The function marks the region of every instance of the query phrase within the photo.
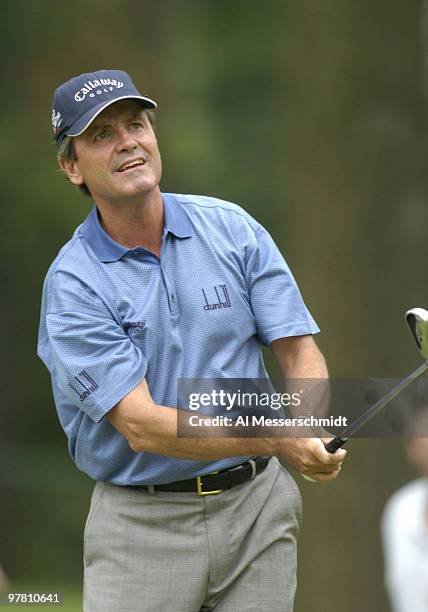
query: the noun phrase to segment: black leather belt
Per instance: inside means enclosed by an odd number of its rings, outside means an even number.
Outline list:
[[[133,489],[140,488],[151,491],[188,492],[194,492],[201,496],[216,494],[253,479],[265,469],[269,463],[270,457],[256,457],[236,466],[217,472],[211,473],[191,479],[165,484],[149,486],[132,486]]]

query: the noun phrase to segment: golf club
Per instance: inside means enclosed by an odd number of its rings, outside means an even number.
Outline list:
[[[416,307],[406,311],[405,316],[406,321],[413,338],[424,361],[421,365],[404,378],[383,397],[371,406],[338,435],[325,445],[326,450],[332,454],[346,443],[348,439],[354,435],[363,427],[389,403],[395,398],[414,381],[424,374],[428,369],[428,310]],[[303,478],[310,482],[318,482],[309,476],[302,474]]]
[[[348,439],[354,435],[363,427],[389,403],[413,382],[428,370],[428,311],[422,308],[412,308],[405,313],[405,318],[410,331],[417,345],[418,349],[425,361],[417,368],[406,377],[404,378],[383,397],[371,406],[339,434],[326,445],[326,451],[333,453],[347,442]]]

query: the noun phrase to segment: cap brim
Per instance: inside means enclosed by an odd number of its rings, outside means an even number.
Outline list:
[[[133,99],[140,102],[145,108],[157,108],[157,103],[149,98],[144,96],[140,96],[126,95],[127,96],[118,97],[108,101],[100,103],[99,105],[92,108],[75,122],[74,125],[64,132],[64,135],[75,137],[81,135],[90,125],[103,110],[112,104],[125,99]]]

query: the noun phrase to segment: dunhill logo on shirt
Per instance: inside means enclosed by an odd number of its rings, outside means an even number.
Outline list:
[[[76,392],[81,402],[87,397],[94,391],[100,387],[89,374],[83,369],[78,376],[73,377],[80,386],[77,388],[73,385],[69,383],[69,386]],[[80,388],[83,388],[83,391],[80,391]]]
[[[231,304],[228,292],[226,285],[222,285],[214,286],[213,290],[214,290],[217,300],[218,301],[210,303],[207,297],[206,292],[202,287],[202,292],[206,303],[203,307],[206,311],[219,309],[224,308],[230,308]],[[213,292],[211,290],[211,296],[213,296]]]

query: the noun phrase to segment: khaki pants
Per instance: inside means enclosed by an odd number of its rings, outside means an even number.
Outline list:
[[[301,516],[301,499],[297,484],[274,457],[266,469],[253,480],[217,495],[201,497],[194,493],[149,492],[97,482],[93,494],[84,537],[84,612],[203,612],[214,609],[218,612],[292,612],[296,585],[296,542]]]

